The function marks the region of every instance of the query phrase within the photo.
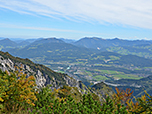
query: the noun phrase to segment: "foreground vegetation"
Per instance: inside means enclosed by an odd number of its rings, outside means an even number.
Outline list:
[[[141,113],[148,113],[150,114],[152,111],[152,96],[150,96],[145,90],[145,95],[144,95],[139,98],[134,98],[132,95],[133,91],[129,89],[124,90],[120,90],[116,87],[116,93],[109,97],[107,94],[106,99],[102,100],[95,94],[90,93],[82,95],[78,93],[80,92],[75,93],[69,92],[73,89],[72,87],[64,86],[62,88],[52,91],[49,87],[49,86],[39,89],[37,88],[35,83],[34,76],[30,76],[27,78],[25,74],[20,73],[16,72],[14,73],[4,72],[0,71],[0,113],[17,114],[37,114],[50,114],[84,114],[107,114],[111,113],[118,114],[125,114],[132,113],[136,114]]]

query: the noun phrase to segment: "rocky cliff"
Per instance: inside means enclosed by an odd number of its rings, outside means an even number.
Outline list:
[[[31,75],[35,76],[35,80],[36,80],[37,87],[42,87],[48,85],[48,84],[53,86],[51,86],[52,89],[57,88],[55,89],[62,87],[64,85],[72,87],[77,87],[79,91],[79,92],[84,93],[90,90],[80,81],[78,81],[70,77],[66,74],[57,73],[46,67],[44,65],[36,64],[31,61],[27,59],[23,59],[16,57],[11,56],[9,53],[0,52],[0,69],[3,71],[13,72],[16,71],[22,72],[23,74],[27,74],[27,77]]]

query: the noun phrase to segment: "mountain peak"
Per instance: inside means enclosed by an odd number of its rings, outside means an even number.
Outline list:
[[[65,43],[65,42],[61,40],[54,37],[52,38],[45,38],[37,40],[31,44],[39,44],[52,43]]]
[[[115,40],[120,40],[122,39],[116,38],[112,39]]]
[[[0,45],[5,46],[3,47],[9,46],[13,47],[16,46],[16,43],[11,40],[7,38],[0,40]]]
[[[39,41],[43,42],[41,41],[46,41],[50,43],[50,42],[63,43],[63,41],[54,37],[52,38],[45,38]]]

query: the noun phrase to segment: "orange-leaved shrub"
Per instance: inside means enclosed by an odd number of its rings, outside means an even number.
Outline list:
[[[10,73],[6,71],[7,72],[2,72],[0,69],[0,103],[1,111],[6,113],[13,112],[17,112],[25,108],[26,105],[35,105],[34,103],[37,99],[35,95],[35,87],[34,89],[35,85],[36,87],[35,80],[34,76],[32,76],[26,77],[26,74],[24,74],[21,72]]]

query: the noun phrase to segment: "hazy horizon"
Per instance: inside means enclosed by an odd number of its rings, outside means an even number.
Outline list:
[[[140,40],[151,41],[152,39],[130,39],[116,38],[118,37],[112,38],[107,38],[93,37],[84,37],[77,39],[64,38],[52,37],[44,37],[30,38],[17,38],[13,37],[15,38],[11,37],[0,37],[0,40],[7,39],[9,39],[13,41],[22,40],[28,40],[32,39],[30,40],[35,39],[35,40],[38,39],[46,39],[53,38],[60,39],[71,40],[76,41],[80,40],[84,38],[98,38],[106,40],[118,39],[122,40],[126,40],[131,41]]]

